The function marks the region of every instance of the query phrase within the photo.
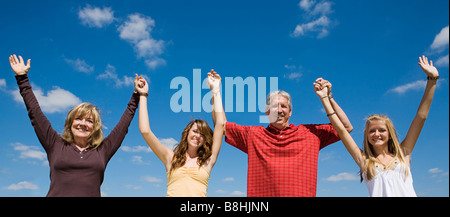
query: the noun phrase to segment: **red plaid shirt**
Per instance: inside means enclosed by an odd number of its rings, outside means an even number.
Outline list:
[[[331,124],[316,124],[300,125],[296,126],[292,124],[283,130],[279,130],[270,125],[266,128],[259,126],[243,126],[230,122],[226,122],[226,142],[248,154],[247,197],[315,197],[317,184],[317,170],[319,150],[331,144],[340,140],[336,132]]]

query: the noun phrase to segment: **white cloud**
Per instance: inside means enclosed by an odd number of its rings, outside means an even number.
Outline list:
[[[350,173],[344,172],[336,175],[332,175],[324,180],[336,182],[341,181],[347,181],[360,180],[360,178],[356,176],[357,175]]]
[[[438,49],[442,49],[448,46],[449,44],[449,26],[445,26],[440,32],[440,33],[436,35],[434,40],[430,47],[435,50]]]
[[[222,194],[226,194],[227,192],[227,191],[219,189],[220,190],[216,190],[215,193]]]
[[[437,61],[433,63],[436,66],[442,66],[440,67],[447,66],[448,68],[449,64],[449,54],[445,55],[447,56],[440,57]]]
[[[130,152],[134,153],[141,152],[152,152],[152,150],[147,146],[122,146],[121,149],[126,152]],[[165,146],[171,150],[175,149],[173,148],[179,143],[173,138],[158,138],[161,143]]]
[[[144,161],[142,156],[139,156],[135,155],[137,156],[132,156],[131,162],[136,164],[143,165],[148,165],[151,163],[149,162],[144,162]]]
[[[57,86],[53,86],[53,90],[48,91],[47,94],[44,94],[43,90],[39,87],[33,84],[33,91],[36,97],[43,112],[50,113],[57,113],[64,112],[70,108],[75,106],[81,103],[81,100],[76,96],[70,92],[61,88]],[[23,103],[22,95],[21,97],[19,90],[10,91],[10,93],[13,97],[16,102]]]
[[[284,74],[284,78],[286,78],[290,80],[294,80],[298,82],[303,75],[302,70],[303,72],[302,66],[298,66],[298,67],[294,65],[284,65],[284,69],[285,67],[289,72],[290,73]]]
[[[244,192],[238,191],[237,190],[232,192],[229,194],[232,196],[243,196],[246,194]]]
[[[297,80],[297,81],[301,78],[302,74],[302,73],[297,72],[293,72],[291,73],[290,73],[286,75],[284,75],[284,77],[289,79],[290,80]]]
[[[311,7],[315,4],[316,1],[314,0],[301,0],[299,3],[299,5],[303,10],[308,11],[309,11]]]
[[[158,178],[149,176],[146,176],[142,178],[143,181],[148,182],[161,182],[162,180]]]
[[[143,187],[129,184],[124,186],[126,187],[124,188],[128,189],[137,190],[141,190],[142,188]]]
[[[98,7],[93,7],[89,5],[88,5],[84,8],[79,10],[78,15],[79,19],[81,20],[82,24],[90,27],[94,27],[101,28],[110,24],[114,21],[114,13],[110,7],[105,7],[101,9]]]
[[[122,79],[119,78],[117,73],[116,72],[116,68],[113,66],[109,64],[108,64],[105,70],[105,72],[97,76],[97,80],[98,79],[112,80],[114,83],[116,87],[127,86],[133,86],[134,84],[134,79],[133,77],[125,76],[124,75]]]
[[[127,41],[133,45],[138,57],[144,59],[147,66],[153,69],[157,67],[166,63],[165,60],[159,57],[163,52],[166,43],[162,40],[156,40],[151,36],[151,32],[155,26],[155,21],[151,17],[142,15],[138,13],[129,15],[127,21],[123,24],[118,27],[118,31],[120,32],[120,38]]]
[[[171,150],[175,149],[174,148],[179,142],[172,138],[161,138],[159,139],[162,144]]]
[[[126,152],[151,152],[151,149],[147,146],[132,146],[134,147],[126,146],[122,146],[121,149]]]
[[[230,182],[234,181],[234,177],[226,177],[228,178],[224,178],[223,181],[224,182]]]
[[[0,79],[0,89],[2,89],[6,88],[6,80],[4,79]]]
[[[428,172],[434,174],[443,172],[444,171],[438,168],[431,168],[433,169],[429,169]]]
[[[120,34],[120,38],[126,40],[130,41],[134,43],[137,43],[142,40],[148,39],[151,37],[150,33],[155,25],[155,21],[150,17],[147,17],[143,15],[137,13],[128,16],[128,19],[123,25],[119,26],[118,31],[119,29]]]
[[[7,190],[20,190],[24,189],[35,190],[40,188],[36,185],[30,182],[26,181],[23,181],[16,184],[13,184],[4,188]]]
[[[318,33],[317,38],[321,38],[326,37],[329,33],[329,29],[332,23],[328,15],[334,12],[331,7],[333,3],[329,1],[323,0],[317,3],[317,1],[313,0],[301,0],[299,4],[300,8],[305,12],[304,16],[306,20],[310,21],[297,25],[293,32],[291,33],[291,37],[300,37],[305,35],[310,32],[314,32]]]
[[[23,159],[27,159],[32,158],[30,159],[45,160],[46,158],[47,154],[39,150],[40,148],[36,146],[28,146],[21,143],[15,143],[11,144],[14,148],[15,151],[19,151],[20,153],[20,154],[19,158]]]
[[[449,26],[446,26],[436,35],[434,39],[432,44],[430,45],[431,53],[433,54],[437,54],[442,53],[448,48],[449,44]],[[449,54],[447,54],[447,55],[439,57],[434,63],[435,66],[446,67],[448,67],[449,63]]]
[[[64,59],[73,69],[77,71],[86,73],[90,73],[94,71],[94,66],[91,66],[84,61],[86,60],[82,60],[78,58],[74,60],[65,58]]]
[[[391,89],[387,92],[394,92],[399,94],[403,94],[408,91],[413,90],[421,90],[425,88],[427,82],[424,80],[420,80],[413,82],[403,85]]]

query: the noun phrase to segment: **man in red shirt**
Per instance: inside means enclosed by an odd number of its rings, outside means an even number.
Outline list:
[[[334,129],[331,124],[301,124],[297,126],[289,123],[289,119],[292,114],[292,104],[290,95],[284,91],[275,91],[268,94],[266,105],[266,115],[268,115],[270,124],[265,128],[262,126],[243,126],[231,122],[227,122],[225,128],[226,142],[248,154],[247,197],[315,197],[317,184],[317,170],[319,150],[331,144],[340,140],[337,133]],[[344,112],[332,97],[331,92],[329,92],[328,96],[336,113],[348,131],[351,132],[353,128],[349,120]],[[331,90],[331,84],[327,81],[320,78],[315,81]]]

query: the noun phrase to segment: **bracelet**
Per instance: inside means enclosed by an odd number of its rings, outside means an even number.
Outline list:
[[[441,77],[439,75],[435,77],[431,77],[429,76],[428,75],[427,80],[437,80]]]
[[[329,97],[330,96],[325,95],[327,96],[323,96],[319,98],[322,99]]]
[[[330,91],[329,97],[328,95],[329,99],[331,99],[333,98],[333,95]]]
[[[135,94],[139,94],[140,96],[144,96],[148,97],[149,94],[147,93],[141,93],[137,91],[132,92]]]
[[[331,112],[333,113],[327,114],[328,117],[333,115],[337,113],[335,112]]]

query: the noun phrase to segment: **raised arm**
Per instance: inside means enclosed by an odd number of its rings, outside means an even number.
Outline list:
[[[424,94],[420,103],[415,117],[413,120],[411,125],[405,138],[401,144],[401,146],[404,152],[405,157],[410,157],[412,151],[417,141],[426,119],[428,115],[431,104],[434,94],[436,87],[437,80],[439,77],[439,73],[437,69],[433,65],[432,61],[428,62],[428,58],[424,56],[419,57],[419,65],[427,75],[427,82]]]
[[[337,116],[344,126],[345,128],[348,132],[352,132],[353,128],[353,127],[350,121],[345,113],[338,104],[334,98],[331,92],[331,88],[332,86],[330,82],[321,78],[319,78],[315,81],[322,87],[326,87],[327,89],[326,97],[327,96],[328,97],[332,107]]]
[[[28,59],[26,66],[22,56],[10,55],[9,60],[12,69],[16,75],[16,78],[20,93],[23,98],[31,123],[40,142],[43,147],[47,153],[53,148],[53,146],[57,140],[62,140],[61,136],[52,128],[51,124],[42,111],[31,87],[27,73],[30,69],[30,64],[31,60]]]
[[[349,133],[348,130],[341,121],[337,114],[338,113],[332,105],[332,102],[330,102],[328,85],[322,86],[323,82],[319,77],[314,84],[315,92],[319,97],[323,105],[329,119],[339,136],[346,148],[360,168],[363,168],[364,160],[363,154],[361,149],[357,145]]]
[[[220,150],[222,142],[226,119],[224,112],[221,95],[220,90],[221,79],[220,75],[212,70],[208,75],[207,83],[211,90],[212,98],[212,113],[214,124],[213,145],[212,150],[212,154],[210,160],[208,164],[209,171],[211,170],[215,163],[218,157]]]
[[[108,162],[120,147],[127,133],[128,133],[129,127],[136,113],[140,99],[140,96],[142,91],[138,91],[137,76],[135,82],[135,89],[128,104],[119,121],[114,128],[110,133],[103,141],[102,147],[105,151],[106,155],[105,156]]]
[[[152,150],[163,163],[168,171],[170,170],[171,162],[174,152],[168,148],[161,143],[151,130],[149,122],[147,103],[147,98],[148,94],[140,94],[139,121],[139,128],[142,135],[144,139]],[[148,88],[149,90],[148,84],[143,77],[137,78],[139,83],[140,91],[144,93],[148,93]]]

